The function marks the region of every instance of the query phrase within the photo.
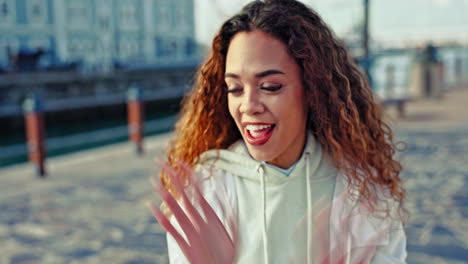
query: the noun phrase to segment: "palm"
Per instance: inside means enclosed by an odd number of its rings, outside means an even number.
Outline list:
[[[184,169],[186,174],[190,176],[190,181],[194,191],[195,199],[191,202],[187,196],[186,191],[183,187],[179,178],[179,174],[168,165],[163,165],[163,169],[167,171],[172,180],[175,184],[176,192],[180,194],[180,203],[175,199],[165,186],[156,182],[152,178],[152,184],[170,210],[180,226],[187,240],[178,232],[162,212],[154,205],[150,203],[150,208],[154,216],[165,230],[173,236],[187,259],[191,263],[233,263],[235,256],[236,235],[234,222],[231,220],[228,221],[234,237],[230,237],[224,226],[214,211],[201,194],[198,184],[192,180],[193,174],[191,170],[187,165],[179,164]],[[200,214],[196,208],[201,208],[204,218]],[[185,210],[184,211],[178,203],[182,204]]]

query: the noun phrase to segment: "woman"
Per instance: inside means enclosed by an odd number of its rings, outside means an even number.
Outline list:
[[[315,12],[295,0],[268,0],[251,2],[242,11],[225,22],[214,39],[211,53],[200,69],[193,90],[184,101],[181,119],[176,126],[175,139],[168,155],[168,164],[161,177],[162,184],[159,191],[173,215],[170,223],[155,206],[152,211],[168,233],[169,256],[171,263],[191,262],[200,263],[404,263],[406,256],[406,240],[401,221],[404,214],[403,203],[405,195],[399,176],[401,164],[392,158],[396,148],[392,141],[392,132],[382,119],[382,111],[374,99],[368,83],[340,42]],[[192,181],[191,172],[185,164],[195,167],[196,178]],[[193,187],[184,189],[183,184]]]

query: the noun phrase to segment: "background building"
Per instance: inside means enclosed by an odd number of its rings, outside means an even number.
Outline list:
[[[38,67],[42,69],[72,65],[78,65],[83,71],[108,71],[116,67],[170,64],[199,58],[197,45],[195,41],[194,25],[193,0],[69,0],[0,0],[0,67],[4,70],[12,70],[12,61],[17,54],[33,54],[41,50],[46,53],[39,58]]]

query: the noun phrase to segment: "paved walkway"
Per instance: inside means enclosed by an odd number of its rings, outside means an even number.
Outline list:
[[[101,263],[124,263],[128,264],[147,263],[168,263],[165,236],[145,205],[146,200],[157,200],[149,183],[149,177],[158,174],[152,158],[159,156],[168,139],[167,135],[150,138],[146,142],[147,153],[142,157],[137,157],[129,144],[121,144],[50,159],[48,165],[49,175],[47,179],[38,179],[33,176],[32,168],[28,166],[20,166],[0,171],[0,263]]]
[[[22,165],[0,170],[0,264],[19,263],[123,263],[128,264],[167,263],[165,236],[145,206],[146,200],[156,200],[149,183],[149,176],[158,174],[152,158],[161,155],[169,135],[147,138],[146,145],[147,153],[142,157],[137,157],[129,144],[121,144],[50,159],[48,163],[49,175],[47,179],[34,178],[31,166]],[[468,88],[448,93],[443,100],[416,101],[409,104],[406,119],[392,121],[392,125],[397,131],[397,138],[407,142],[408,150],[399,156],[405,165],[404,177],[409,193],[408,209],[411,213],[411,220],[407,227],[409,256],[409,263],[466,263],[468,243],[468,197],[465,185],[468,179],[468,107],[464,106],[468,99]]]
[[[408,107],[408,114],[405,119],[394,122],[393,126],[397,132],[397,139],[405,141],[408,149],[400,156],[404,166],[403,178],[408,192],[408,201],[407,206],[411,214],[410,222],[407,228],[409,258],[408,263],[468,263],[468,198],[466,184],[468,180],[468,86],[464,89],[456,90],[446,94],[443,98],[410,103]]]

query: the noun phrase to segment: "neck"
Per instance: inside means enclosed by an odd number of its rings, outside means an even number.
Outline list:
[[[307,133],[303,133],[297,137],[287,148],[286,151],[279,156],[273,160],[269,161],[267,161],[267,163],[278,167],[283,169],[287,169],[289,168],[299,160],[304,150],[307,139]]]

